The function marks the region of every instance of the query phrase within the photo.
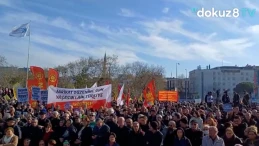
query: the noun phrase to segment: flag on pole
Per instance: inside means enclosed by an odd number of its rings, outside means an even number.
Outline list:
[[[117,98],[117,106],[123,105],[123,100],[122,99],[124,87],[124,83],[120,90],[119,95]]]
[[[91,88],[96,88],[97,86],[97,82],[95,82],[92,86]]]
[[[16,37],[23,37],[31,35],[30,34],[30,28],[29,23],[25,23],[27,24],[23,24],[19,26],[14,27],[13,29],[9,34],[9,36]]]

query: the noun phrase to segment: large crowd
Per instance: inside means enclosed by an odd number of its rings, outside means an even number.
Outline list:
[[[251,106],[249,103],[250,98],[248,93],[242,98],[236,93],[231,103],[226,91],[222,97],[220,104],[214,104],[215,97],[210,93],[206,95],[204,103],[193,103],[185,102],[181,103],[161,102],[156,101],[154,106],[147,107],[143,106],[143,102],[133,101],[127,106],[117,106],[114,101],[112,108],[107,108],[103,107],[97,110],[89,109],[86,107],[81,107],[76,109],[71,106],[65,110],[60,110],[59,106],[49,108],[39,103],[37,107],[33,108],[27,103],[18,103],[13,97],[13,91],[7,88],[0,88],[0,105],[1,109],[0,116],[0,146],[239,146],[259,146],[258,125],[259,127],[259,106]],[[233,108],[226,112],[222,106],[227,103],[233,104]]]

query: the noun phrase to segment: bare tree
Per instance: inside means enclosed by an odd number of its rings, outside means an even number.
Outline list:
[[[0,67],[6,66],[7,65],[6,58],[5,57],[0,55]]]

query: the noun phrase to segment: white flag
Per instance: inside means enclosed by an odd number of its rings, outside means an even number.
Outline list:
[[[23,37],[31,35],[30,34],[30,27],[29,23],[25,23],[27,24],[23,24],[19,26],[14,27],[13,29],[9,34],[9,36],[18,37]]]
[[[123,96],[124,84],[123,85],[120,90],[117,100],[117,106],[122,105],[123,105],[122,96]]]
[[[96,88],[97,86],[97,82],[95,82],[92,86],[91,88]]]

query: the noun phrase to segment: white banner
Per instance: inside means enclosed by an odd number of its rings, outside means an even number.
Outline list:
[[[105,100],[111,99],[111,92],[112,88],[111,84],[109,85],[101,86],[94,88],[75,89],[59,88],[51,86],[48,89],[48,104],[58,102],[66,102],[81,101],[85,101],[89,100],[93,101],[98,100],[102,100],[107,99]]]

